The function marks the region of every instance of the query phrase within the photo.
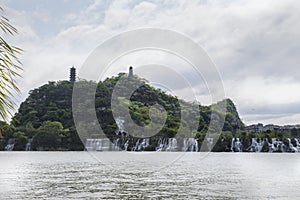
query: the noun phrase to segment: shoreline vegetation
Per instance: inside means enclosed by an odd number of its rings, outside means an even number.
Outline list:
[[[80,80],[75,83],[84,89],[93,86],[97,87],[95,98],[95,107],[98,121],[107,138],[97,138],[97,133],[91,134],[91,122],[85,122],[82,128],[86,131],[85,135],[78,136],[73,119],[72,108],[72,95],[75,78],[69,81],[50,82],[29,92],[29,96],[21,105],[9,124],[5,122],[0,121],[0,150],[26,151],[80,151],[87,150],[104,151],[108,150],[115,151],[199,151],[204,143],[211,144],[215,142],[205,136],[212,118],[220,120],[224,114],[225,122],[220,136],[215,146],[207,147],[207,149],[215,152],[300,152],[300,129],[295,127],[285,130],[273,128],[266,129],[260,128],[261,124],[246,127],[240,118],[233,102],[229,99],[225,99],[211,106],[198,105],[198,110],[192,110],[194,103],[185,101],[150,86],[147,81],[134,75],[128,80],[127,84],[134,85],[142,85],[133,94],[128,103],[122,96],[118,100],[120,110],[129,105],[130,114],[133,121],[140,126],[144,126],[150,123],[149,111],[151,106],[157,103],[165,108],[167,115],[166,122],[161,130],[153,137],[141,139],[132,137],[123,126],[127,124],[121,117],[116,119],[112,116],[111,100],[113,88],[122,76],[128,76],[124,72],[98,83],[92,81]],[[181,113],[187,114],[189,119],[196,118],[199,122],[196,129],[192,129],[193,125],[188,120],[181,122]],[[226,106],[226,113],[219,112],[216,108],[221,105]],[[182,128],[184,132],[183,136],[178,135],[180,124],[184,124]],[[122,89],[125,95],[127,88],[125,83]],[[86,102],[82,102],[83,107]],[[184,108],[179,107],[184,104]]]

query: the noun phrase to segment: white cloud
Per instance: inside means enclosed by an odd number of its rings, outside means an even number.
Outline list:
[[[121,0],[117,1],[96,1],[79,9],[66,12],[62,17],[50,12],[44,14],[37,11],[33,13],[15,8],[5,6],[8,15],[19,29],[21,33],[14,41],[26,50],[22,58],[25,68],[24,78],[21,82],[24,99],[27,91],[48,80],[57,80],[68,76],[68,67],[73,64],[79,66],[94,48],[106,39],[118,33],[136,28],[145,27],[167,28],[180,32],[190,37],[204,47],[219,69],[223,79],[227,96],[233,99],[244,116],[252,115],[252,119],[246,121],[253,122],[260,119],[251,108],[300,102],[299,88],[300,90],[299,68],[300,60],[299,56],[300,50],[299,40],[300,36],[300,2],[291,0],[283,1],[278,0],[228,1],[132,1]],[[298,120],[298,116],[290,118],[286,117],[281,118],[281,123]],[[60,28],[51,28],[52,23],[60,23]],[[40,34],[49,30],[52,34],[45,36]],[[208,96],[201,94],[203,99],[209,100]],[[274,116],[269,119],[275,121],[279,119]],[[65,9],[62,5],[59,9]]]
[[[248,106],[252,105],[254,107],[263,105],[274,104],[289,103],[300,102],[300,93],[298,92],[300,87],[300,82],[296,81],[293,79],[286,77],[280,79],[276,77],[255,77],[252,76],[248,77],[238,77],[234,80],[228,80],[224,81],[226,92],[228,96],[234,96],[237,102]]]

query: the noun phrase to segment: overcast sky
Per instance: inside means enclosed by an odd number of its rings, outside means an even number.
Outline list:
[[[280,124],[300,124],[300,1],[294,0],[266,0],[211,1],[207,0],[197,1],[171,1],[155,0],[151,1],[123,0],[112,1],[98,0],[28,0],[24,1],[12,0],[1,0],[0,6],[5,10],[5,14],[19,30],[19,35],[13,38],[8,38],[11,43],[24,49],[21,59],[24,67],[23,79],[18,80],[22,93],[17,101],[23,101],[28,95],[28,91],[52,80],[68,79],[69,68],[73,65],[80,68],[90,53],[100,44],[107,39],[121,32],[143,27],[151,27],[168,29],[180,32],[188,36],[204,48],[219,70],[224,84],[226,96],[234,101],[242,119],[246,124],[259,123],[257,122]]]

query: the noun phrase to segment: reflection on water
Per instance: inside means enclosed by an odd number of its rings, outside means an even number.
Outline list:
[[[0,195],[1,199],[103,199],[296,199],[300,197],[300,154],[282,154],[212,153],[204,159],[199,159],[199,153],[188,153],[168,167],[152,173],[145,173],[145,169],[151,164],[170,157],[171,152],[160,153],[155,162],[143,159],[142,152],[138,156],[142,162],[133,161],[125,158],[130,154],[123,152],[98,152],[99,160],[102,156],[113,158],[122,157],[122,160],[112,159],[111,167],[99,163],[86,152],[0,152],[1,167],[0,176]],[[114,168],[119,169],[114,172]]]

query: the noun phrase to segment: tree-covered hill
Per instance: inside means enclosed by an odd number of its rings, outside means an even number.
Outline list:
[[[30,91],[28,97],[20,106],[19,110],[12,119],[11,124],[2,124],[2,130],[3,134],[2,141],[2,150],[9,139],[15,139],[16,145],[14,150],[23,150],[26,144],[26,140],[33,139],[32,144],[32,149],[45,150],[63,149],[74,150],[82,150],[84,147],[80,139],[77,134],[73,119],[72,110],[72,95],[74,82],[64,81],[50,82],[36,89]],[[212,111],[212,106],[197,106],[197,110],[193,109],[195,107],[192,102],[186,102],[149,85],[146,80],[134,76],[125,81],[121,86],[119,97],[117,100],[118,106],[121,110],[129,105],[130,115],[133,121],[140,126],[144,126],[150,123],[149,111],[151,106],[157,104],[161,105],[166,112],[166,122],[163,127],[154,137],[172,138],[177,134],[181,121],[181,115],[185,114],[189,118],[196,118],[199,124],[191,124],[190,120],[182,121],[183,126],[181,130],[194,137],[203,138],[204,133],[206,133],[211,119]],[[97,83],[90,81],[81,80],[76,83],[82,85],[83,88],[92,85],[97,86],[95,98],[95,107],[98,120],[106,136],[112,140],[119,134],[117,124],[112,114],[111,102],[112,94],[114,88],[121,78],[128,75],[122,73],[117,76],[109,78],[101,82]],[[230,99],[225,99],[217,104],[225,104],[227,109],[223,130],[235,135],[238,131],[243,130],[244,126],[233,103]],[[126,94],[131,85],[138,86],[128,101],[121,96]],[[160,120],[160,111],[157,110],[157,119]],[[85,131],[89,131],[88,125]],[[97,134],[92,137],[97,137]]]

